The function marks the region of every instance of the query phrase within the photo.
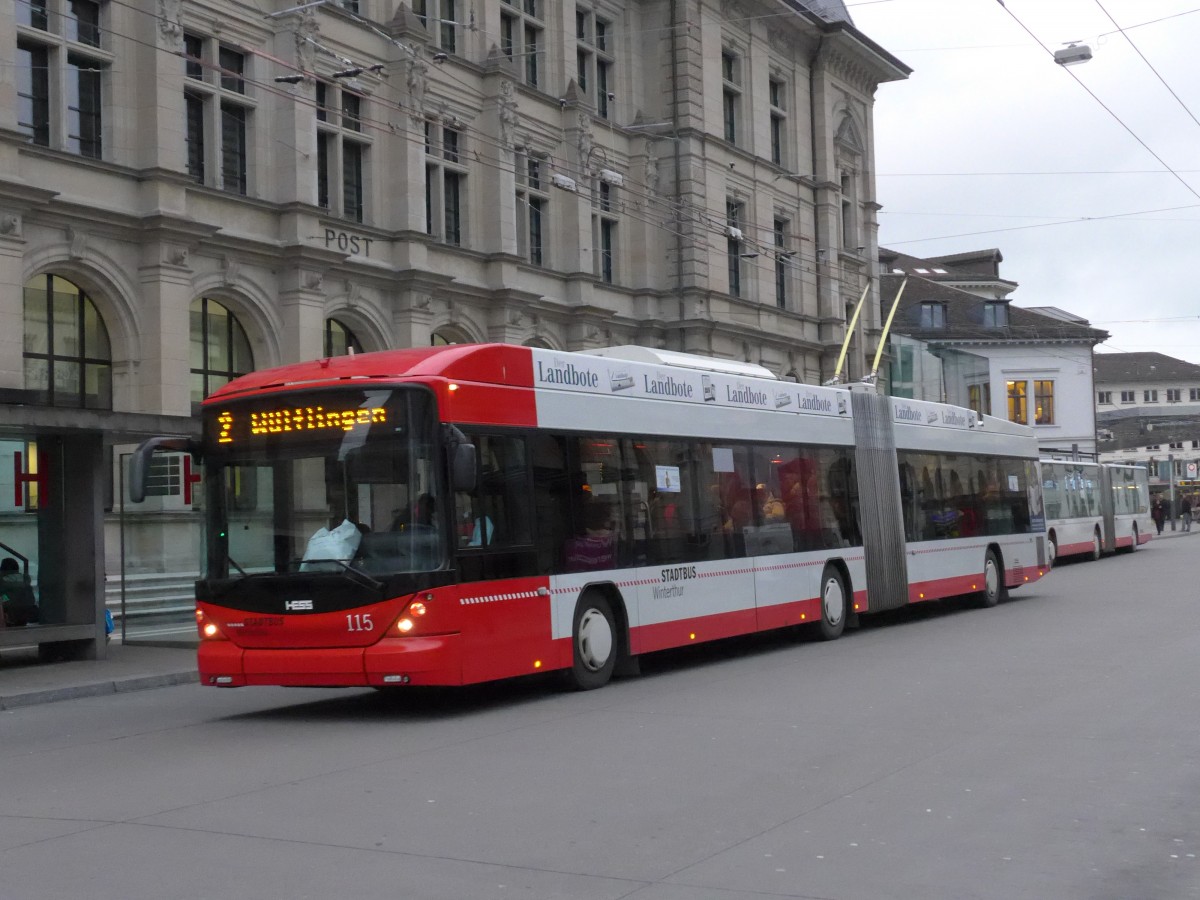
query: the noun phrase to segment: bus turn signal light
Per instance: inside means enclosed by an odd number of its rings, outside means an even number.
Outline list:
[[[401,618],[396,625],[397,630],[402,633],[408,633],[413,629],[414,624],[410,618]]]
[[[218,625],[208,620],[201,610],[197,609],[195,614],[200,638],[203,640],[228,640],[222,632]]]

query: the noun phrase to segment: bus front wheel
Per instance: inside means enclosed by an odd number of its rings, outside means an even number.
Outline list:
[[[1058,549],[1056,535],[1052,532],[1049,536],[1047,543],[1048,547],[1048,563],[1051,568],[1056,564]]]
[[[989,549],[985,557],[984,578],[984,588],[979,597],[980,605],[986,608],[994,607],[1006,597],[1006,586],[1004,582],[1004,571],[1000,563],[998,555],[994,549]]]
[[[847,593],[843,577],[837,568],[830,566],[823,571],[821,582],[821,616],[818,626],[820,639],[827,641],[835,640],[841,636],[845,628],[847,613]]]
[[[569,674],[570,684],[578,690],[591,690],[604,686],[611,678],[616,664],[618,640],[615,618],[608,600],[597,592],[588,592],[581,597],[577,604],[574,617],[572,636],[573,648],[573,664]]]
[[[1132,541],[1129,550],[1130,554],[1137,551],[1139,544],[1139,536],[1137,524],[1132,525]]]
[[[1094,531],[1091,554],[1091,558],[1093,561],[1101,559],[1102,549],[1101,539],[1099,531]]]

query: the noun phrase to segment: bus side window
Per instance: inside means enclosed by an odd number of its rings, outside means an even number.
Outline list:
[[[744,537],[742,528],[752,523],[749,484],[751,476],[748,447],[734,444],[701,442],[697,445],[695,471],[696,490],[695,539],[698,559],[736,558],[744,554]],[[735,527],[735,521],[740,522],[741,527]]]
[[[837,535],[841,546],[860,546],[862,542],[858,521],[858,500],[857,483],[852,454],[845,450],[840,449],[828,452],[832,457],[831,463],[827,468],[829,499],[837,530]]]
[[[536,524],[537,572],[546,574],[556,571],[560,561],[560,546],[570,527],[570,482],[568,476],[568,451],[570,443],[579,439],[543,434],[535,434],[530,437],[530,454],[533,476],[533,520]]]
[[[477,448],[478,476],[474,492],[459,492],[456,497],[454,525],[460,548],[479,549],[529,544],[532,540],[530,506],[531,493],[526,462],[525,443],[523,437],[475,434],[471,437]]]
[[[905,535],[905,539],[909,541],[916,540],[916,504],[915,473],[902,450],[898,455],[898,469],[902,511]]]
[[[653,564],[688,561],[699,557],[695,518],[696,464],[689,444],[682,441],[666,441],[626,439],[622,443],[629,445],[629,453],[625,454],[626,459],[636,460],[637,465],[624,473],[646,487],[649,519],[648,561]]]

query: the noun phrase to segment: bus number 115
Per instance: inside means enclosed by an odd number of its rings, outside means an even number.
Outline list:
[[[347,626],[348,632],[369,632],[374,630],[374,625],[371,614],[346,614]]]

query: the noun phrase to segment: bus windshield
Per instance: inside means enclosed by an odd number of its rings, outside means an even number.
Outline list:
[[[377,579],[402,573],[426,572],[443,568],[446,553],[440,521],[447,511],[440,499],[433,395],[420,387],[361,390],[330,389],[209,405],[204,414],[205,499],[208,506],[205,577],[211,579],[238,578],[257,574],[346,573]]]

